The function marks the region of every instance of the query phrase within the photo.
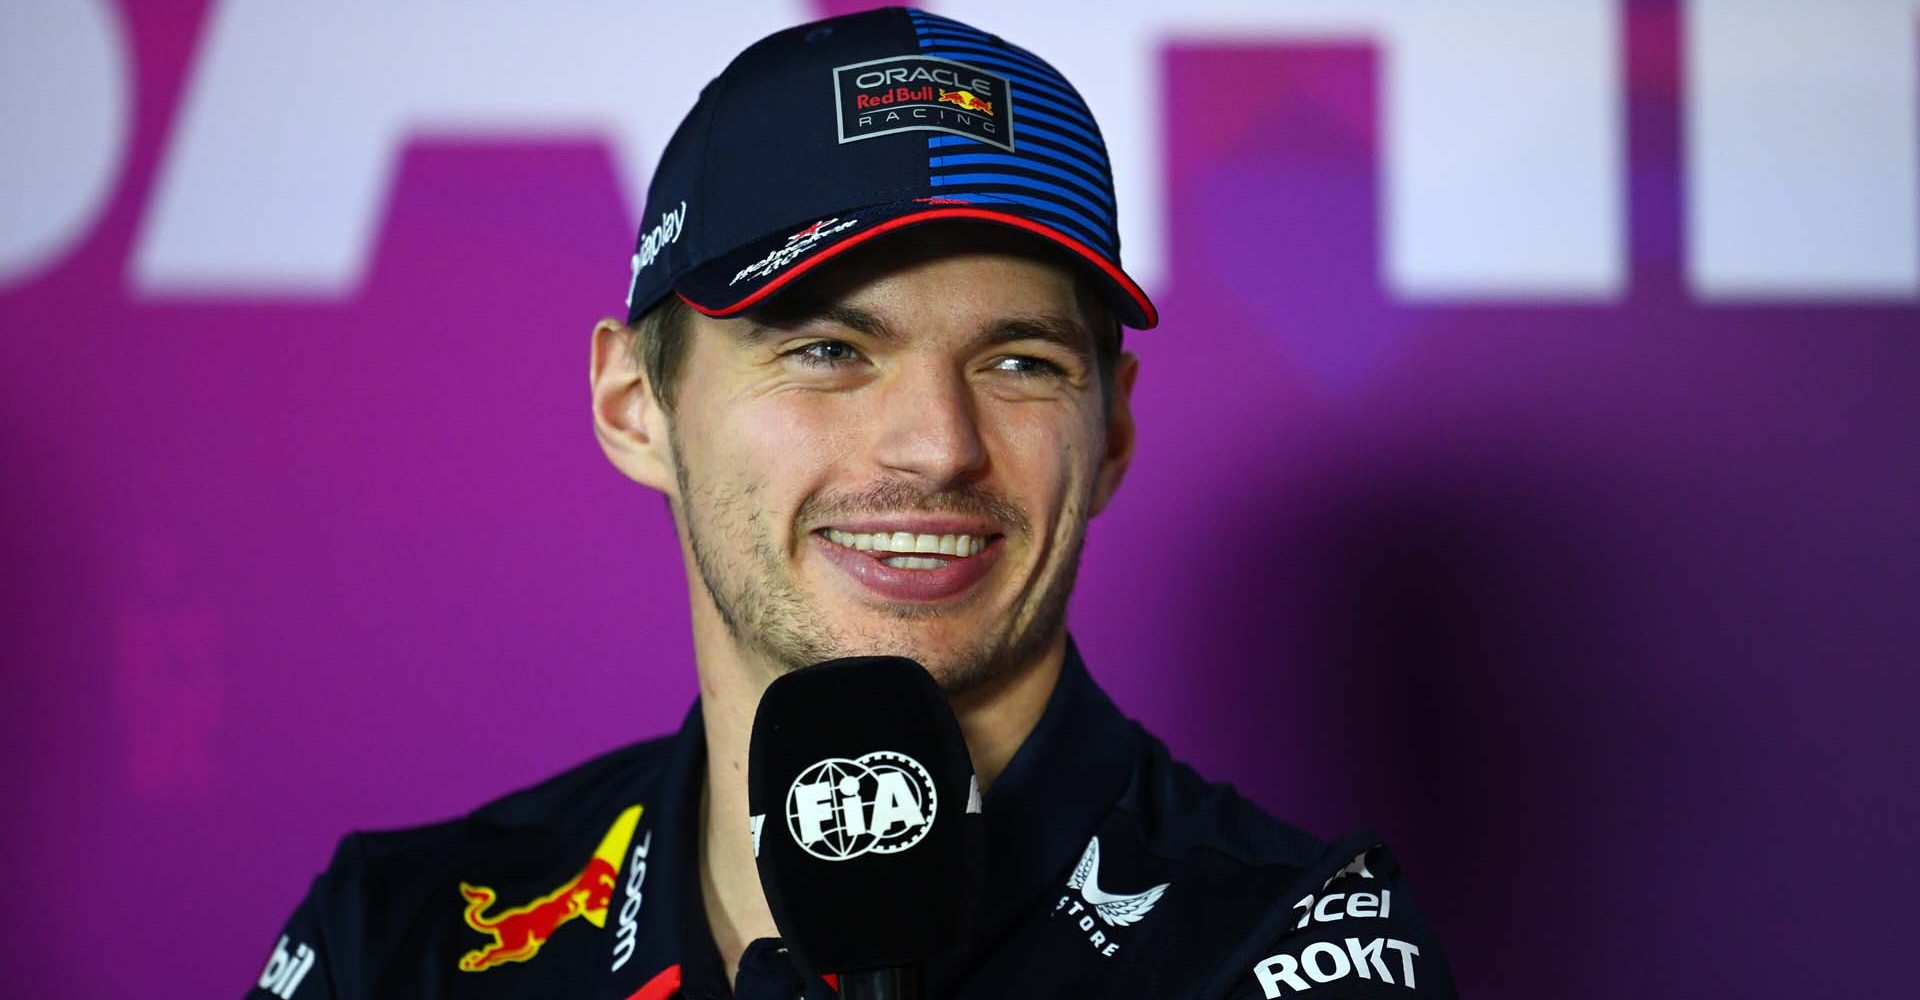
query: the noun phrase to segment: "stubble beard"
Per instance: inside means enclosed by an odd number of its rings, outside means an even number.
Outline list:
[[[739,649],[771,664],[777,675],[842,656],[899,655],[921,662],[950,697],[970,692],[1034,662],[1063,626],[1084,543],[1084,522],[1071,535],[1060,571],[1023,620],[1005,621],[967,643],[930,651],[917,642],[912,629],[913,621],[944,616],[945,608],[891,602],[877,608],[894,620],[892,628],[864,629],[834,622],[810,603],[797,586],[769,532],[758,498],[758,483],[731,490],[718,484],[696,482],[685,461],[686,453],[677,440],[672,442],[679,493],[686,507],[674,511],[685,528],[701,581],[728,635]],[[924,496],[907,486],[883,487],[873,501],[884,509],[926,509],[915,501]],[[1026,519],[1011,511],[999,523],[1026,525]],[[1063,513],[1079,519],[1086,506],[1074,503]],[[747,552],[749,564],[740,567],[733,553]]]

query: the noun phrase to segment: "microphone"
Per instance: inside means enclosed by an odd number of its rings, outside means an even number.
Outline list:
[[[969,936],[982,894],[985,836],[978,784],[959,725],[944,694],[922,666],[906,658],[873,656],[836,659],[797,670],[773,680],[759,703],[751,736],[748,773],[749,809],[757,867],[772,915],[798,971],[810,976],[837,973],[844,1000],[911,1000],[922,996],[921,969],[926,958],[957,950]]]

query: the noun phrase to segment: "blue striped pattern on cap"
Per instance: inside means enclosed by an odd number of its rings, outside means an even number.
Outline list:
[[[936,195],[986,206],[997,204],[1015,206],[1117,263],[1119,246],[1110,166],[1103,141],[1089,109],[1066,79],[1037,56],[962,23],[915,9],[909,11],[923,54],[964,62],[1006,77],[1011,88],[1013,153],[965,136],[943,135],[928,139],[930,180]]]

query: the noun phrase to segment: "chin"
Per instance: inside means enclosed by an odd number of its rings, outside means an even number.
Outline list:
[[[895,656],[910,659],[924,667],[949,696],[973,690],[1011,669],[1011,662],[1021,658],[1006,646],[1007,636],[997,634],[990,617],[984,623],[972,615],[953,615],[954,609],[921,605],[880,608],[867,607],[859,614],[840,618],[828,634],[832,635],[830,658],[868,656]]]

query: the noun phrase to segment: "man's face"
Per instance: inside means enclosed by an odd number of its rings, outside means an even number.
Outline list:
[[[696,315],[669,432],[677,487],[676,512],[692,562],[734,644],[785,670],[840,656],[889,654],[915,658],[951,693],[961,693],[1033,660],[1062,629],[1088,519],[1109,500],[1130,456],[1133,355],[1119,359],[1111,417],[1104,411],[1092,337],[1066,268],[1005,238],[963,228],[957,232],[923,231],[862,247],[782,294],[775,309],[721,321]],[[941,551],[901,557],[901,533],[936,539]]]

